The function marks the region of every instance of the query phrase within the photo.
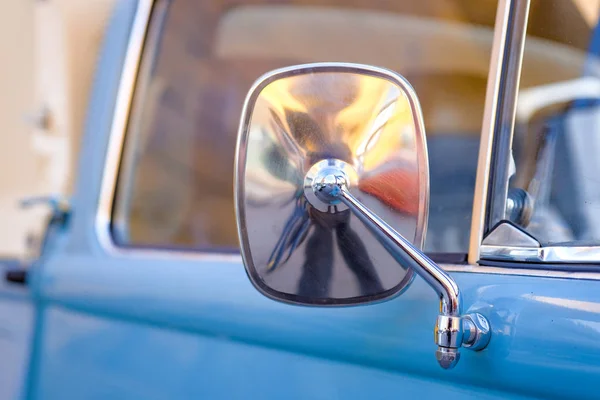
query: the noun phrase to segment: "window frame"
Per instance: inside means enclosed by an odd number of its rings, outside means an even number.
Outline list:
[[[512,140],[512,127],[514,123],[516,99],[522,56],[522,40],[517,33],[526,25],[529,0],[498,0],[493,43],[489,69],[476,179],[467,264],[449,258],[439,260],[443,268],[449,271],[549,276],[547,272],[533,269],[508,269],[501,266],[478,266],[484,236],[489,230],[486,224],[490,214],[488,202],[493,183],[490,174],[499,140]],[[123,222],[112,219],[119,171],[122,166],[125,136],[133,106],[133,99],[139,80],[145,77],[140,67],[145,47],[150,40],[150,21],[169,0],[138,0],[133,26],[130,33],[127,52],[122,69],[116,101],[112,116],[108,149],[106,154],[95,218],[95,233],[102,251],[113,256],[124,257],[166,257],[170,259],[189,259],[215,261],[242,262],[241,255],[223,252],[207,252],[190,249],[175,249],[147,247],[122,246],[115,240],[111,226]],[[567,277],[577,277],[572,274]]]
[[[477,193],[488,204],[480,229],[482,234],[478,240],[477,252],[471,251],[470,262],[493,267],[527,268],[560,271],[575,271],[596,272],[600,271],[600,246],[566,246],[562,245],[538,246],[521,246],[516,243],[506,243],[506,245],[490,236],[504,219],[504,213],[508,191],[508,161],[513,139],[516,116],[516,109],[527,28],[530,0],[514,1],[514,8],[507,33],[507,40],[511,40],[510,30],[514,31],[513,43],[510,47],[512,62],[505,59],[508,70],[503,96],[498,101],[504,100],[506,107],[498,109],[499,113],[495,118],[498,125],[496,129],[491,130],[491,143],[486,148],[482,145],[481,152],[489,152],[489,181],[485,184],[478,179],[477,183],[483,186],[475,188]],[[497,168],[501,164],[506,168]],[[515,227],[515,233],[520,229]],[[499,160],[505,160],[500,164]]]

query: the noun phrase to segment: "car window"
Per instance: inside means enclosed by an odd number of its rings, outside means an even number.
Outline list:
[[[163,15],[154,14],[142,60],[125,141],[114,206],[112,228],[115,241],[120,245],[168,247],[213,251],[237,251],[238,243],[233,200],[233,170],[236,136],[244,97],[255,79],[272,69],[301,63],[329,61],[355,62],[388,68],[403,74],[415,88],[421,100],[427,133],[431,176],[430,214],[425,251],[434,252],[467,253],[478,152],[497,0],[424,0],[412,2],[374,0],[218,1],[176,0],[171,2]]]
[[[502,160],[496,168],[510,168],[506,208],[506,217],[524,229],[543,245],[567,245],[600,244],[600,165],[598,157],[600,150],[600,48],[600,31],[598,27],[599,1],[544,0],[532,2],[526,39],[511,156],[508,162]],[[511,209],[524,195],[527,199],[527,217]]]

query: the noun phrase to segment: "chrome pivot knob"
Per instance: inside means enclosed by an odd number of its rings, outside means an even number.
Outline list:
[[[483,350],[488,344],[491,337],[491,333],[488,321],[484,316],[478,313],[472,313],[461,316],[455,316],[439,315],[437,321],[435,329],[435,341],[438,346],[436,353],[436,357],[441,367],[445,369],[450,369],[454,368],[460,359],[460,354],[459,349],[461,346],[475,351]]]

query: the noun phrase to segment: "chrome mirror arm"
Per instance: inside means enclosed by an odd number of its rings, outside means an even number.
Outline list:
[[[463,346],[475,350],[480,350],[486,347],[490,339],[491,333],[488,321],[483,315],[476,313],[463,316],[461,306],[461,293],[455,281],[435,263],[403,237],[384,221],[371,211],[348,191],[348,179],[343,170],[335,171],[324,169],[310,180],[313,192],[318,200],[326,204],[337,204],[342,203],[347,206],[356,217],[360,219],[392,256],[396,260],[402,265],[410,267],[432,287],[440,299],[440,313],[437,319],[434,332],[434,338],[437,345],[436,357],[442,368],[449,369],[454,367],[458,362],[460,357],[459,348]]]

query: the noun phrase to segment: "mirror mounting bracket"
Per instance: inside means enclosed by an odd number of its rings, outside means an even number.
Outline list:
[[[350,192],[352,171],[352,167],[344,161],[335,159],[328,159],[320,161],[311,167],[305,178],[305,191],[308,200],[314,207],[321,208],[342,204],[347,207],[373,234],[376,238],[399,264],[411,268],[428,283],[440,298],[440,310],[434,330],[434,339],[437,346],[436,357],[441,367],[445,369],[453,368],[458,362],[460,357],[459,347],[465,347],[476,351],[484,349],[490,341],[491,333],[489,323],[485,316],[478,313],[462,315],[461,293],[457,284],[447,273],[383,220],[371,211]],[[337,206],[329,209],[338,210]]]

